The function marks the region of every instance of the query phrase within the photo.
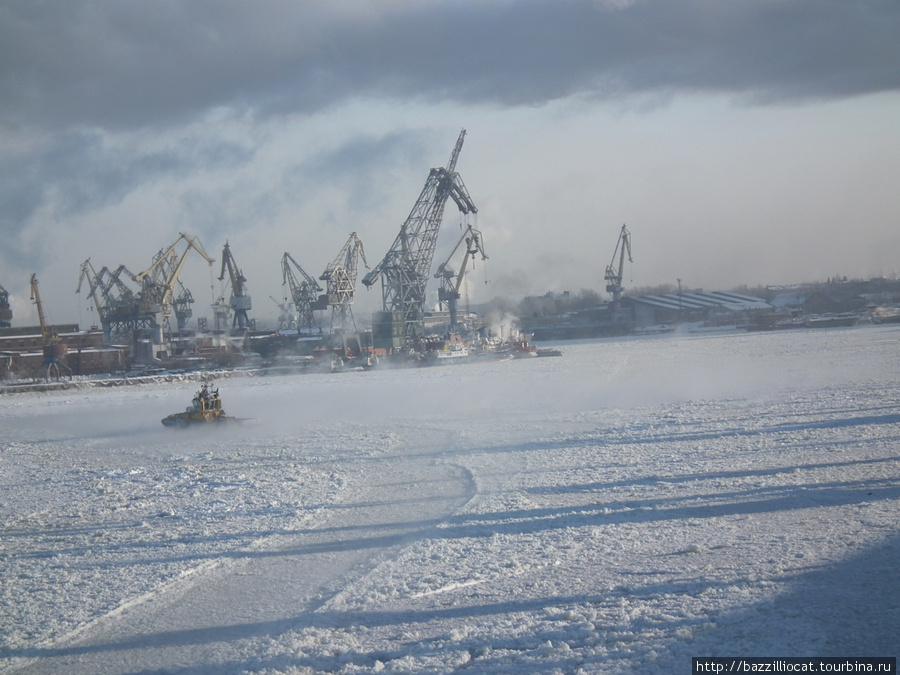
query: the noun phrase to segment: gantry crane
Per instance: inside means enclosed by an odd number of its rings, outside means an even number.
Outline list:
[[[360,256],[368,269],[362,242],[354,231],[350,236],[333,262],[328,265],[319,279],[326,282],[328,303],[332,308],[331,334],[353,333],[357,330],[351,307],[354,301],[355,287],[359,260]]]
[[[448,306],[450,317],[450,331],[457,331],[457,302],[460,297],[460,289],[465,277],[467,265],[470,259],[474,260],[476,254],[481,254],[481,260],[488,259],[483,247],[481,232],[475,229],[469,224],[446,261],[440,264],[434,276],[439,279],[441,284],[438,293],[439,302]],[[466,250],[458,272],[454,271],[450,263],[457,251],[464,242],[466,246]]]
[[[9,294],[0,284],[0,327],[10,327],[13,314],[9,302]]]
[[[311,332],[321,330],[316,321],[314,311],[327,309],[327,297],[318,295],[323,291],[317,283],[293,258],[289,253],[285,252],[282,259],[283,283],[289,286],[292,300],[298,312],[297,329]],[[298,272],[302,281],[295,274],[292,267]]]
[[[424,188],[388,253],[362,280],[365,287],[370,287],[381,277],[384,312],[399,313],[404,324],[404,340],[414,346],[424,335],[425,290],[431,267],[436,243],[447,199],[451,197],[462,214],[476,214],[477,210],[461,178],[455,168],[466,134],[463,128],[446,167],[431,169]]]
[[[137,302],[134,291],[126,285],[122,279],[123,275],[129,278],[134,278],[123,264],[111,272],[104,266],[97,273],[88,258],[82,264],[76,294],[80,292],[85,281],[87,281],[91,299],[97,311],[104,336],[104,344],[111,344],[113,334],[122,336],[129,335],[139,328],[149,328],[147,321],[141,322],[138,318]]]
[[[51,374],[55,375],[55,379],[59,379],[61,369],[66,370],[71,378],[72,370],[60,360],[67,354],[67,346],[58,335],[56,325],[48,325],[45,315],[38,287],[38,282],[36,274],[32,274],[30,281],[31,291],[31,299],[36,306],[42,335],[43,353],[43,362],[35,371],[42,370],[45,374],[45,379],[50,380]]]
[[[134,275],[122,264],[111,272],[105,267],[98,273],[101,277],[100,285],[101,295],[104,306],[101,320],[106,342],[110,343],[112,335],[131,338],[137,332],[149,332],[153,327],[155,320],[154,316],[140,313],[139,306],[139,291],[134,290],[127,285],[122,277],[133,279]]]
[[[205,259],[210,266],[215,262],[205,251],[198,237],[181,233],[174,243],[166,249],[161,251],[155,256],[149,268],[133,276],[134,281],[141,284],[141,305],[159,305],[161,313],[165,316],[172,316],[172,304],[174,288],[184,264],[188,253],[193,249]],[[177,245],[183,241],[187,244],[185,248],[179,255]]]
[[[633,262],[631,252],[631,234],[623,223],[611,263],[606,267],[605,279],[607,283],[606,289],[612,296],[613,300],[612,311],[614,320],[617,318],[620,307],[620,300],[623,290],[622,286],[624,269],[624,261],[627,250],[628,262]],[[618,267],[616,267],[616,258],[618,255]]]
[[[153,342],[159,345],[163,340],[161,319],[174,315],[174,290],[188,253],[193,249],[205,259],[210,266],[215,262],[205,251],[198,237],[181,233],[174,243],[157,254],[149,268],[133,276],[133,280],[141,284],[139,303],[139,314],[153,317]],[[187,244],[181,254],[176,250],[181,241]]]
[[[243,331],[252,326],[247,312],[251,309],[251,298],[246,293],[245,285],[246,279],[237,265],[231,251],[227,240],[223,249],[221,270],[219,280],[223,281],[227,270],[231,288],[231,296],[228,304],[234,312],[232,325],[232,329],[236,328]]]

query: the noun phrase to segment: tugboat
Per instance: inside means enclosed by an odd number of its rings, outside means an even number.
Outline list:
[[[238,419],[227,415],[223,409],[218,389],[212,390],[204,383],[193,399],[192,405],[187,407],[185,412],[171,414],[161,420],[163,426],[183,428],[193,425],[231,421]]]
[[[530,336],[519,332],[510,342],[513,358],[518,359],[529,358],[538,356],[538,350],[530,341]]]

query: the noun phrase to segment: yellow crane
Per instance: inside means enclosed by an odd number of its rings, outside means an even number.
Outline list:
[[[43,363],[35,370],[44,370],[46,379],[50,379],[51,374],[55,374],[55,379],[59,379],[61,369],[65,369],[71,377],[72,371],[62,360],[67,355],[67,346],[58,335],[56,326],[47,324],[40,295],[36,273],[33,273],[30,280],[31,292],[31,299],[36,305],[42,335],[43,353]]]
[[[31,300],[36,305],[42,336],[42,342],[44,346],[59,342],[60,340],[55,326],[47,326],[39,291],[36,273],[33,273],[30,280],[31,294]]]
[[[165,316],[172,316],[172,311],[174,290],[188,253],[193,249],[211,265],[215,262],[205,251],[198,237],[181,233],[177,240],[166,249],[156,255],[150,267],[145,270],[134,275],[132,279],[142,285],[141,296],[142,309],[147,308],[151,311],[160,312]],[[176,249],[183,240],[187,245],[183,252],[179,254]]]

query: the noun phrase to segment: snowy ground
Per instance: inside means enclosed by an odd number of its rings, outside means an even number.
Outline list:
[[[900,326],[756,334],[662,337],[562,344],[564,357],[433,368],[218,381],[229,414],[255,418],[256,425],[205,432],[166,430],[158,420],[190,402],[192,383],[0,396],[0,672],[89,674],[118,673],[549,673],[690,672],[690,656],[896,656],[900,640]]]

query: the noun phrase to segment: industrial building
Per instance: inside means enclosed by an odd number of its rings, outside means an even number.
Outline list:
[[[688,292],[623,298],[623,305],[630,311],[634,327],[639,328],[686,322],[702,322],[710,326],[724,325],[741,327],[753,324],[755,315],[772,313],[773,306],[760,298],[731,292],[717,291],[713,292]]]
[[[107,374],[125,371],[130,367],[130,360],[127,346],[104,346],[102,331],[80,331],[78,325],[61,325],[56,327],[58,338],[65,348],[58,357],[63,367],[74,375],[88,375]],[[45,377],[46,355],[44,337],[40,327],[24,327],[20,328],[0,328],[0,381]]]

